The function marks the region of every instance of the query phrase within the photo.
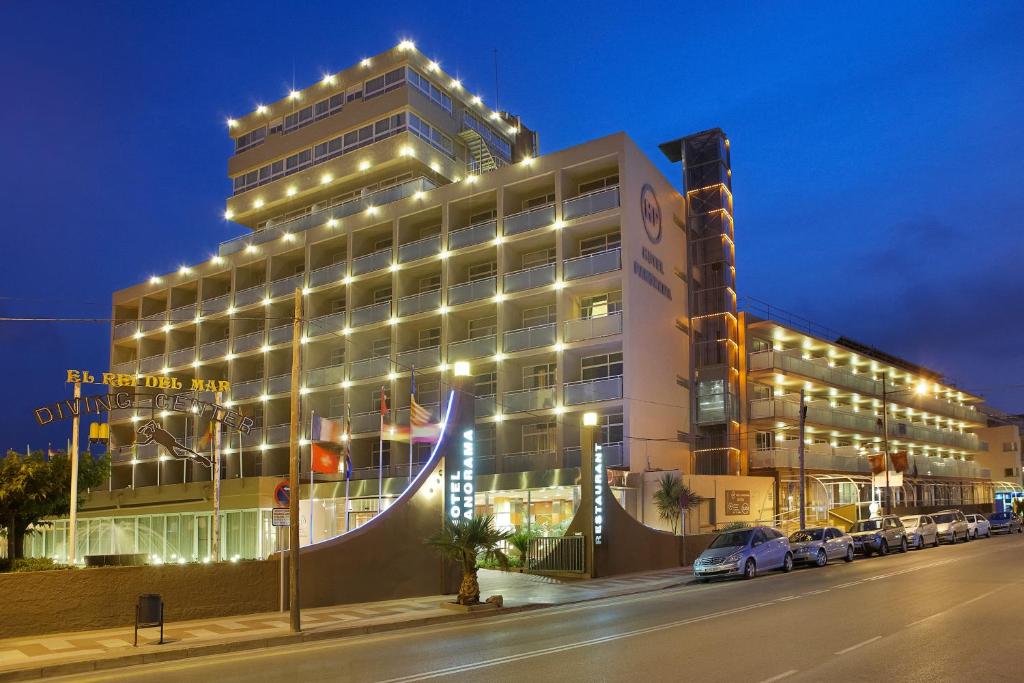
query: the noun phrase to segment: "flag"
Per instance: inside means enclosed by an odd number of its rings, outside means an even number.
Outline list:
[[[316,473],[331,474],[339,473],[341,464],[339,454],[330,448],[314,443],[311,445],[312,471]]]
[[[343,456],[342,464],[344,471],[344,477],[347,481],[351,479],[352,469],[352,463],[350,455],[346,452]]]
[[[404,425],[394,425],[384,424],[381,433],[381,441],[391,441],[408,442],[410,438],[410,430],[408,426]]]
[[[333,419],[321,417],[320,415],[314,414],[311,421],[311,441],[318,442],[342,443],[344,434],[346,433],[344,427],[340,421]]]
[[[208,424],[206,429],[200,437],[198,438],[196,450],[201,451],[209,447],[213,439],[214,427],[214,422],[212,419]]]
[[[877,474],[883,472],[885,468],[884,458],[884,454],[880,453],[876,453],[868,456],[870,467],[872,474]]]
[[[380,412],[382,419],[387,417],[389,412],[386,393],[385,386],[382,385],[381,389],[380,400]]]
[[[415,397],[412,396],[410,410],[410,437],[413,443],[436,443],[440,434],[440,424],[430,422],[431,412],[416,402]]]
[[[908,455],[906,451],[897,451],[899,452],[892,453],[890,457],[892,470],[902,473],[906,471],[908,467]]]

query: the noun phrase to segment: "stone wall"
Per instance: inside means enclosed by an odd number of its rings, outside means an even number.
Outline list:
[[[113,567],[0,574],[0,637],[13,637],[60,631],[88,630],[134,625],[136,599],[140,594],[155,593],[163,595],[166,622],[273,611],[278,608],[279,580],[277,563],[256,560],[231,563]]]

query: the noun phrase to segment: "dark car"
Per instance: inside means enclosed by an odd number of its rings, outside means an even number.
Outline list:
[[[996,512],[989,515],[988,519],[990,523],[990,533],[1020,533],[1024,532],[1024,527],[1018,517],[1011,512]]]
[[[853,539],[855,550],[867,556],[874,554],[885,555],[892,549],[896,548],[905,553],[908,548],[908,541],[905,529],[899,517],[892,515],[857,521],[851,528],[849,532]]]

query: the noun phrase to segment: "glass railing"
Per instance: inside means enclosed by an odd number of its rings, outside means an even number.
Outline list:
[[[563,201],[563,220],[569,220],[582,216],[596,213],[618,207],[620,202],[619,195],[619,186],[599,190],[572,198]]]
[[[520,472],[539,471],[555,469],[559,466],[556,452],[535,452],[508,453],[501,456],[499,467],[504,472]]]
[[[240,400],[255,397],[262,393],[263,382],[262,378],[231,384],[231,396],[232,400]]]
[[[202,301],[201,306],[201,310],[204,315],[218,313],[226,310],[230,306],[231,294],[227,293]]]
[[[304,276],[301,272],[294,275],[289,276],[272,281],[270,285],[270,296],[275,297],[289,295],[294,295],[294,290],[302,288]]]
[[[392,262],[392,248],[386,248],[366,255],[355,258],[352,262],[352,271],[353,275],[359,275],[383,269],[390,266]]]
[[[337,332],[341,332],[345,326],[345,320],[346,314],[343,310],[338,312],[310,319],[308,327],[307,335],[311,337]]]
[[[206,343],[200,346],[200,357],[203,361],[221,357],[227,354],[228,341],[225,339]]]
[[[430,347],[400,352],[397,356],[397,362],[400,371],[405,371],[413,367],[418,368],[433,368],[440,364],[440,347]]]
[[[380,411],[371,411],[367,413],[359,413],[351,416],[351,429],[353,433],[379,432],[380,428]]]
[[[904,437],[913,440],[945,445],[968,450],[979,450],[979,439],[977,435],[972,433],[964,433],[939,429],[923,425],[911,424],[890,419],[888,423],[889,435],[893,437]]]
[[[306,374],[306,386],[311,387],[318,387],[333,384],[341,383],[344,379],[344,365],[329,366],[311,369]]]
[[[113,333],[114,338],[117,339],[133,335],[138,329],[139,323],[136,321],[129,321],[131,322],[120,323],[114,326]]]
[[[315,287],[340,281],[345,277],[347,266],[347,262],[343,261],[315,269],[309,273],[309,286]]]
[[[413,242],[400,245],[398,259],[400,263],[412,261],[435,255],[441,252],[441,239],[440,235],[433,235]]]
[[[503,338],[503,352],[512,352],[552,345],[556,342],[557,323],[547,324],[514,330],[506,331]]]
[[[260,347],[264,344],[265,338],[265,331],[260,330],[235,337],[232,347],[234,352],[238,353],[255,349]]]
[[[281,223],[261,231],[241,236],[220,244],[219,255],[224,256],[241,251],[250,244],[262,244],[279,238],[286,233],[295,234],[323,225],[332,219],[338,219],[353,215],[372,207],[380,206],[409,197],[418,192],[432,190],[435,186],[429,179],[421,177],[387,188],[361,196],[331,207],[324,208],[301,217]]]
[[[552,263],[507,273],[503,276],[503,291],[507,293],[522,291],[542,286],[551,285],[555,280],[555,265]]]
[[[629,460],[622,442],[602,443],[602,452],[605,466],[617,468],[629,468]],[[565,448],[561,467],[567,468],[572,467],[579,467],[581,463],[581,448],[577,446]]]
[[[169,324],[176,324],[186,322],[193,322],[197,313],[197,305],[193,303],[175,308],[170,311],[169,318]]]
[[[496,354],[496,335],[490,335],[483,337],[449,343],[448,348],[448,357],[451,362],[473,359]]]
[[[260,446],[263,442],[263,428],[261,424],[260,426],[254,428],[248,433],[244,433],[240,435],[240,443],[243,448],[248,448]]]
[[[496,294],[496,289],[497,277],[490,277],[479,280],[450,286],[448,289],[448,305],[455,305],[492,297]]]
[[[286,424],[267,426],[265,442],[272,445],[285,444],[289,443],[290,433],[290,424]]]
[[[849,429],[856,432],[875,433],[880,431],[874,415],[864,415],[808,404],[807,409],[807,421],[812,423]],[[777,419],[799,420],[799,403],[784,399],[759,399],[750,402],[750,419],[772,418]]]
[[[132,361],[128,361],[115,364],[111,367],[113,372],[119,374],[136,374],[137,361]]]
[[[267,393],[272,395],[289,392],[291,387],[291,373],[287,373],[270,377],[267,381]]]
[[[477,417],[486,417],[495,415],[496,411],[496,399],[495,395],[489,395],[485,396],[477,396],[475,399],[475,413]]]
[[[615,271],[621,269],[621,256],[619,247],[602,252],[568,259],[563,264],[563,276],[566,281],[585,277],[601,273]]]
[[[269,330],[269,344],[271,346],[291,341],[293,334],[293,323],[285,323],[287,324],[275,326]]]
[[[564,402],[568,405],[574,405],[622,398],[622,375],[604,378],[566,383],[564,391]]]
[[[361,326],[378,322],[388,319],[391,315],[391,301],[385,301],[380,303],[369,305],[354,309],[351,314],[351,323],[353,327]]]
[[[767,351],[750,354],[750,370],[777,369],[792,373],[801,376],[814,378],[823,382],[843,387],[855,392],[871,395],[881,387],[869,377],[855,375],[845,370],[829,367],[826,360],[816,361],[808,360],[781,352]]]
[[[555,206],[552,204],[505,216],[503,220],[503,235],[509,236],[552,225],[555,220]]]
[[[391,366],[390,356],[380,356],[356,361],[351,364],[349,374],[351,379],[357,380],[380,376],[387,374],[390,370]]]
[[[152,373],[161,370],[164,366],[165,357],[163,353],[158,355],[142,358],[139,364],[139,369],[141,373]]]
[[[144,317],[141,322],[141,331],[148,332],[159,329],[166,323],[166,311],[162,311]]]
[[[827,448],[815,450],[809,446],[804,452],[804,465],[806,469],[816,470],[867,473],[871,471],[870,461],[867,456],[850,453],[851,447]],[[931,456],[913,455],[908,458],[908,468],[906,474],[913,476],[971,477],[978,479],[981,475],[981,469],[976,462]],[[778,448],[752,451],[749,466],[754,469],[799,469],[799,454],[795,446],[790,448]]]
[[[553,386],[541,388],[507,392],[502,397],[503,408],[505,412],[512,413],[554,408],[556,401],[556,388]]]
[[[565,321],[565,342],[571,342],[580,341],[614,335],[622,333],[622,312],[616,312],[603,316]]]
[[[449,250],[455,250],[461,248],[483,243],[492,240],[496,237],[496,220],[490,220],[449,232],[448,237],[448,246]]]
[[[259,302],[265,298],[266,288],[266,284],[262,284],[244,289],[236,292],[234,299],[236,307],[244,306]]]
[[[169,354],[168,367],[178,367],[186,365],[190,365],[194,362],[196,355],[195,347],[190,347],[186,348],[180,349],[174,351]]]
[[[398,300],[398,316],[412,315],[427,311],[437,310],[440,306],[441,300],[441,290],[437,290],[429,291],[403,297]]]

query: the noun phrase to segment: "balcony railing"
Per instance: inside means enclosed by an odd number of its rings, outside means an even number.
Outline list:
[[[496,399],[495,395],[487,395],[485,396],[477,396],[475,400],[475,413],[477,417],[488,417],[496,414]]]
[[[563,219],[568,220],[618,207],[620,202],[619,195],[619,186],[606,188],[568,199],[563,201]]]
[[[390,372],[391,365],[390,356],[379,356],[356,361],[351,364],[349,373],[351,379],[358,380],[381,376]]]
[[[168,367],[178,367],[192,364],[195,360],[196,355],[196,351],[195,347],[188,347],[173,351],[169,354]]]
[[[602,443],[602,453],[605,467],[629,469],[629,459],[622,442]],[[563,456],[562,467],[579,467],[581,463],[581,448],[577,446],[565,448]]]
[[[869,473],[871,469],[868,457],[852,453],[856,447],[839,447],[835,448],[821,447],[816,444],[805,447],[804,462],[805,468],[812,470]],[[905,474],[912,476],[931,476],[981,478],[981,469],[977,462],[922,455],[913,455],[908,458],[908,468]],[[750,468],[755,469],[799,469],[799,455],[796,447],[758,450],[751,453]]]
[[[290,424],[286,423],[267,427],[265,442],[270,445],[289,444],[290,432]]]
[[[406,351],[398,353],[397,360],[400,371],[404,371],[412,367],[419,368],[431,368],[440,365],[440,347],[436,346]]]
[[[311,337],[337,332],[341,332],[345,326],[345,319],[346,315],[345,311],[341,311],[314,318],[310,322],[307,333]]]
[[[489,277],[483,279],[450,286],[448,289],[448,305],[455,305],[492,297],[496,294],[496,289],[497,277]]]
[[[803,377],[810,377],[826,383],[846,388],[855,392],[871,395],[881,387],[869,377],[856,375],[841,369],[828,367],[826,360],[817,361],[807,360],[783,352],[761,351],[750,355],[750,371],[772,369],[787,372]]]
[[[502,400],[504,411],[510,413],[522,412],[554,408],[556,401],[556,387],[548,387],[507,392],[503,395]]]
[[[526,232],[535,229],[552,225],[555,220],[555,204],[551,204],[505,216],[503,220],[503,235],[508,236]]]
[[[152,373],[161,370],[164,366],[164,362],[165,358],[164,353],[152,356],[142,358],[139,364],[139,369],[141,373]]]
[[[261,284],[237,291],[234,298],[236,307],[240,307],[252,304],[264,300],[266,293],[266,284]]]
[[[392,250],[390,247],[372,253],[355,258],[352,262],[352,271],[353,275],[360,275],[383,269],[391,265],[392,261]]]
[[[449,343],[448,348],[448,357],[451,362],[459,360],[468,360],[496,354],[496,335],[489,335],[487,336],[455,342]]]
[[[622,375],[604,378],[566,383],[564,390],[564,402],[568,405],[572,405],[618,399],[622,398]]]
[[[572,280],[607,272],[616,271],[621,268],[621,251],[618,247],[609,250],[585,256],[581,256],[566,260],[563,264],[563,275],[565,280]]]
[[[286,277],[277,279],[271,282],[270,287],[270,297],[276,297],[294,294],[295,289],[301,289],[303,285],[304,273],[299,273]]]
[[[565,342],[574,342],[620,334],[622,330],[622,312],[616,312],[608,314],[609,315],[565,321]]]
[[[118,339],[133,335],[138,330],[139,326],[138,321],[130,321],[128,322],[120,323],[114,326],[113,331],[113,338]]]
[[[228,340],[223,339],[217,341],[209,342],[202,344],[199,351],[200,359],[204,360],[208,360],[221,357],[226,355],[228,346]]]
[[[980,446],[979,439],[976,434],[944,430],[924,425],[913,424],[889,419],[888,424],[889,437],[903,437],[917,441],[922,441],[930,443],[945,445],[968,450],[979,450]]]
[[[333,206],[324,208],[306,215],[281,223],[260,232],[247,234],[222,243],[219,249],[220,256],[224,256],[241,251],[248,245],[264,243],[281,237],[286,233],[296,234],[323,225],[332,219],[338,219],[353,215],[372,207],[380,206],[400,200],[419,192],[431,190],[436,186],[428,178],[421,177],[370,193]]]
[[[404,263],[436,255],[441,252],[441,235],[434,235],[412,242],[400,245],[399,248],[399,262]]]
[[[208,315],[225,311],[230,306],[231,294],[227,293],[202,301],[201,306],[201,310],[204,315]]]
[[[810,403],[807,406],[807,421],[812,423],[841,428],[872,434],[881,432],[877,419],[874,415],[853,413]],[[750,402],[750,419],[772,418],[777,419],[799,420],[799,403],[785,399],[758,399]]]
[[[341,281],[345,276],[347,268],[347,262],[343,261],[312,270],[309,275],[309,286],[315,287]]]
[[[166,323],[166,311],[162,311],[157,313],[151,314],[144,317],[141,322],[141,331],[148,332],[160,329]]]
[[[309,370],[306,374],[306,386],[311,387],[318,387],[333,384],[341,383],[344,379],[344,365],[332,365]]]
[[[351,325],[355,327],[366,325],[382,321],[388,319],[391,315],[391,300],[353,309],[351,316]]]
[[[507,273],[503,277],[503,291],[507,293],[522,291],[542,286],[551,285],[555,280],[555,265],[552,263]]]
[[[398,300],[398,316],[412,315],[427,311],[435,310],[440,307],[441,297],[441,291],[439,290],[428,291],[403,297]]]
[[[169,318],[169,323],[173,325],[186,322],[194,322],[197,312],[197,305],[194,303],[175,308],[170,311]]]
[[[261,426],[253,428],[249,433],[240,433],[240,443],[242,448],[250,448],[260,446],[264,441],[262,424]]]
[[[243,352],[259,348],[264,345],[265,337],[265,330],[259,330],[254,332],[249,333],[235,337],[232,348],[235,353]]]
[[[291,341],[293,334],[293,323],[288,323],[272,327],[269,331],[269,345],[276,345]]]
[[[269,378],[267,382],[267,393],[271,395],[289,392],[291,385],[291,373],[287,373],[285,374],[277,375]]]
[[[378,432],[380,428],[380,411],[371,411],[366,413],[359,413],[351,416],[351,428],[353,433],[357,433]]]
[[[261,395],[263,386],[263,379],[259,378],[242,382],[233,383],[231,386],[231,396],[232,400],[241,400]]]
[[[553,452],[535,452],[507,453],[500,458],[500,469],[505,472],[519,472],[540,471],[558,468],[557,454]]]
[[[448,246],[449,250],[455,250],[461,248],[483,243],[493,240],[496,236],[496,228],[497,224],[496,220],[490,220],[449,232],[448,239]]]
[[[114,364],[112,367],[112,372],[119,374],[136,374],[137,361],[133,360]]]
[[[503,352],[512,352],[552,345],[556,342],[557,328],[556,322],[547,324],[514,330],[506,331],[503,338]]]

